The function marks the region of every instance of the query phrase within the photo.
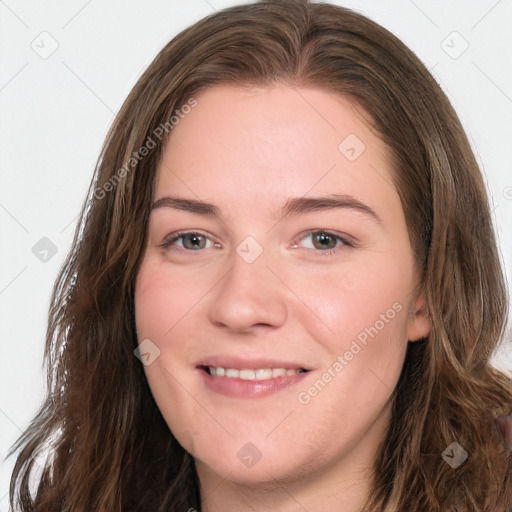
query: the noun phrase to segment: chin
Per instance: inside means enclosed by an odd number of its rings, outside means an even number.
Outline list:
[[[275,485],[277,480],[281,484],[293,481],[301,477],[302,472],[310,474],[313,469],[313,460],[318,461],[319,457],[307,457],[305,453],[301,457],[296,444],[292,446],[283,445],[277,446],[268,443],[264,446],[257,447],[244,437],[244,441],[235,440],[231,443],[222,445],[218,443],[213,451],[214,442],[206,441],[202,447],[200,443],[195,444],[195,457],[196,467],[200,478],[214,474],[221,478],[240,485]]]
[[[272,457],[273,460],[264,460],[263,457],[251,467],[245,465],[236,459],[235,464],[229,456],[223,460],[217,460],[210,464],[209,458],[204,460],[196,459],[196,468],[201,478],[207,473],[218,475],[221,479],[226,479],[235,484],[243,486],[264,486],[269,485],[273,487],[277,480],[281,484],[293,480],[292,476],[293,474],[295,479],[298,475],[298,468],[293,467],[294,462],[285,458],[280,458]]]

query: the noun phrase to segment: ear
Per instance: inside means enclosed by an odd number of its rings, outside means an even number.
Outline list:
[[[407,335],[408,340],[412,342],[428,337],[430,330],[430,321],[423,294],[419,294],[414,297],[410,305],[408,314]]]

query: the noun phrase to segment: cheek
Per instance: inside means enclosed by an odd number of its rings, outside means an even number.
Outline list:
[[[173,329],[194,310],[211,286],[203,279],[198,279],[197,275],[190,275],[177,277],[177,273],[171,274],[164,264],[153,260],[156,258],[148,258],[141,266],[137,279],[135,290],[135,316],[138,334],[140,340],[153,337],[157,340],[163,340],[169,337]]]
[[[318,389],[326,382],[326,394],[321,390],[322,398],[317,402],[326,406],[326,402],[347,406],[346,399],[350,396],[350,411],[367,409],[365,414],[371,414],[372,410],[378,411],[388,399],[398,380],[402,368],[407,346],[407,323],[412,275],[407,262],[399,264],[390,258],[375,264],[354,265],[347,271],[340,269],[337,273],[319,274],[301,285],[296,281],[295,286],[315,315],[305,312],[304,308],[296,310],[297,318],[306,329],[311,337],[321,344],[330,357],[327,361]],[[304,401],[308,401],[309,391],[305,390]],[[319,390],[311,390],[312,396]]]
[[[201,416],[194,408],[194,402],[189,399],[186,389],[191,389],[189,373],[183,365],[183,358],[187,359],[186,355],[187,341],[192,332],[186,328],[188,315],[192,314],[201,297],[200,291],[187,280],[188,286],[181,284],[182,280],[178,281],[172,278],[161,264],[153,258],[149,257],[142,264],[138,274],[135,289],[135,318],[139,342],[148,338],[160,350],[159,355],[148,365],[143,368],[153,396],[161,412],[174,435],[190,453],[194,453],[193,440],[197,430],[209,426],[200,424]]]
[[[164,268],[157,262],[152,262],[149,257],[141,266],[136,282],[135,293],[135,319],[139,343],[148,338],[158,349],[158,357],[149,365],[144,368],[149,384],[158,403],[159,390],[170,387],[175,388],[177,383],[175,377],[182,379],[179,361],[186,357],[187,341],[193,333],[192,327],[195,323],[189,321],[194,312],[194,307],[200,300],[201,296],[198,290],[193,286],[182,286],[182,281],[167,275]],[[179,395],[179,385],[174,392],[162,402],[167,402],[174,397]]]
[[[399,261],[391,256],[379,258],[367,258],[341,265],[337,268],[310,270],[289,275],[289,283],[303,303],[296,311],[297,318],[315,338],[320,337],[328,343],[339,343],[332,348],[342,349],[347,340],[355,339],[360,333],[363,339],[368,329],[373,333],[382,331],[382,338],[399,338],[403,341],[405,336],[413,275],[412,267],[409,261]]]

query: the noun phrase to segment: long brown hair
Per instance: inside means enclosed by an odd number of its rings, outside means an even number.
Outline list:
[[[134,356],[137,340],[134,319],[134,283],[144,249],[155,173],[166,140],[179,120],[181,110],[201,90],[219,83],[248,86],[317,87],[351,99],[368,113],[374,128],[392,151],[395,186],[400,196],[432,326],[428,339],[410,344],[395,396],[392,421],[375,463],[373,488],[364,510],[396,512],[431,511],[505,511],[512,503],[512,455],[503,447],[493,423],[495,415],[512,413],[511,380],[491,367],[490,358],[502,335],[506,318],[507,300],[484,183],[464,131],[446,96],[416,56],[391,33],[363,16],[341,7],[304,0],[266,0],[220,11],[187,28],[162,49],[130,93],[106,138],[71,250],[55,284],[49,316],[45,357],[48,370],[48,396],[44,405],[10,452],[19,451],[11,483],[11,506],[27,511],[117,512],[135,510],[200,510],[199,484],[192,457],[173,438],[152,397],[140,361]],[[466,461],[454,470],[440,455],[453,442],[457,442],[469,453]],[[31,492],[31,474],[39,474],[37,487]]]

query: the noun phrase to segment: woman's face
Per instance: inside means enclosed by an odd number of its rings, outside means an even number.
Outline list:
[[[154,397],[173,435],[195,458],[200,478],[225,478],[241,483],[297,480],[343,470],[367,469],[390,421],[390,398],[402,369],[407,343],[428,335],[429,323],[413,290],[418,283],[403,211],[393,181],[386,146],[369,128],[350,100],[320,90],[278,87],[267,90],[250,90],[218,85],[197,95],[197,106],[181,119],[172,131],[157,172],[147,247],[136,283],[135,300],[139,343],[143,342],[145,371]]]

